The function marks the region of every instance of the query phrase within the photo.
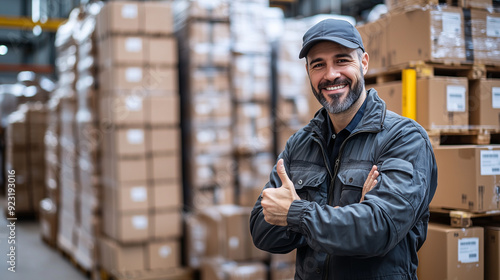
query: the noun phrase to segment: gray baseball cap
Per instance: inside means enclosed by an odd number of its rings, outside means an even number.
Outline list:
[[[303,36],[303,44],[299,55],[299,59],[305,57],[310,49],[317,43],[321,41],[329,41],[337,43],[351,49],[355,49],[359,48],[364,51],[365,51],[361,37],[356,28],[350,23],[344,20],[331,19],[327,19],[318,23],[309,29]]]

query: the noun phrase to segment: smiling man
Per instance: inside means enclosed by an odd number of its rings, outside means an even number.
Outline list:
[[[379,98],[375,89],[365,90],[364,75],[368,71],[369,56],[365,51],[360,35],[350,23],[341,20],[327,19],[315,25],[305,33],[299,58],[306,58],[306,69],[314,95],[323,106],[316,114],[310,123],[291,136],[271,173],[270,179],[258,199],[251,214],[250,227],[254,243],[258,248],[274,253],[285,253],[297,249],[295,279],[418,279],[416,274],[418,263],[417,252],[426,239],[429,214],[428,206],[435,192],[437,184],[437,171],[433,150],[425,130],[414,121],[387,110],[384,101]]]

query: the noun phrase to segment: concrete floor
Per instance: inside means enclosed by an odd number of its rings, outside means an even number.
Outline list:
[[[64,258],[61,254],[44,243],[41,239],[38,220],[27,220],[19,219],[15,222],[16,226],[15,230],[16,250],[16,265],[14,274],[7,269],[11,266],[7,262],[9,258],[9,249],[8,238],[10,231],[7,225],[9,221],[6,220],[3,209],[6,201],[0,197],[1,208],[0,219],[0,280],[83,280],[88,278],[71,264],[69,260]]]

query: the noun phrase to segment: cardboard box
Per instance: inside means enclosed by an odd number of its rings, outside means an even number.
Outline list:
[[[103,268],[107,271],[116,272],[120,272],[141,271],[145,269],[145,264],[146,256],[144,250],[143,245],[121,245],[110,239],[103,236],[99,238],[99,259]]]
[[[485,256],[485,275],[484,280],[495,280],[500,279],[500,227],[496,226],[485,226],[484,246],[485,250],[484,252]]]
[[[97,240],[95,236],[88,233],[84,230],[82,228],[78,228],[75,232],[77,242],[76,243],[76,250],[74,253],[74,258],[77,263],[83,268],[87,270],[90,270],[94,268],[98,252],[97,251]]]
[[[149,72],[146,68],[138,66],[116,66],[116,67],[100,69],[99,76],[100,85],[102,90],[109,91],[120,90],[131,91],[135,94],[145,94],[147,86]]]
[[[469,10],[464,10],[465,15],[470,16],[471,36],[466,38],[471,41],[469,45],[471,46],[474,57],[474,62],[489,65],[500,65],[500,49],[494,46],[500,45],[500,28],[498,22],[500,22],[500,13],[491,12],[486,10],[473,9]]]
[[[147,253],[148,264],[146,268],[151,270],[158,269],[166,269],[174,267],[179,267],[181,264],[181,254],[179,241],[175,240],[170,240],[166,241],[155,241],[149,242],[146,249]]]
[[[175,181],[179,179],[181,175],[180,170],[181,172],[181,160],[179,155],[154,155],[148,158],[148,165],[149,165],[148,169],[150,170],[149,174],[149,178],[154,181],[169,180],[173,180]]]
[[[215,122],[220,123],[220,122],[230,124],[232,118],[233,108],[233,103],[231,95],[227,94],[215,94],[198,94],[192,97],[191,100],[189,116],[190,120],[194,123],[211,123]]]
[[[146,86],[148,90],[154,91],[158,91],[177,92],[179,87],[178,86],[178,72],[177,68],[165,66],[151,66],[147,68],[146,75]]]
[[[147,211],[138,211],[118,212],[114,211],[108,206],[103,206],[108,213],[103,213],[103,228],[106,235],[121,243],[137,243],[147,241],[150,237],[149,231],[151,226],[151,221]]]
[[[382,17],[376,21],[359,26],[356,27],[360,34],[366,51],[369,55],[370,58],[369,63],[369,72],[376,72],[388,66],[387,37],[387,26],[390,21],[388,17]]]
[[[427,129],[440,128],[454,126],[468,126],[468,82],[467,78],[455,77],[434,77],[432,78],[422,78],[417,80],[417,122]]]
[[[146,63],[146,54],[149,44],[149,38],[144,36],[134,35],[113,35],[107,37],[98,43],[99,65],[101,67],[111,67],[120,65],[137,66],[141,66]]]
[[[438,185],[435,195],[430,205],[432,207],[456,209],[460,209],[475,212],[482,212],[494,210],[500,210],[500,190],[499,183],[496,178],[500,173],[500,145],[487,145],[483,146],[469,145],[461,145],[459,146],[439,146],[434,148],[434,151],[439,172]]]
[[[146,156],[146,133],[145,129],[138,127],[133,128],[116,128],[109,131],[103,134],[104,139],[103,144],[102,155],[117,160],[125,158],[138,158]]]
[[[101,10],[96,19],[97,33],[98,37],[102,38],[110,34],[135,34],[139,33],[144,14],[141,2],[137,1],[113,1],[106,4]]]
[[[178,95],[171,94],[167,95],[163,94],[152,94],[145,97],[145,112],[147,112],[146,117],[146,123],[155,126],[174,126],[179,124],[180,120],[180,103]]]
[[[146,130],[146,149],[148,154],[177,154],[180,150],[180,129],[176,127],[170,128],[163,128],[152,128]]]
[[[126,182],[144,182],[147,178],[146,158],[120,159],[115,159],[107,157],[103,157],[103,184],[110,186]]]
[[[149,40],[149,45],[146,63],[153,66],[161,66],[176,67],[178,62],[178,58],[179,56],[177,48],[177,40],[173,37],[151,37]],[[157,23],[155,23],[156,26],[161,26]],[[150,3],[149,1],[144,3]]]
[[[466,56],[465,50],[464,29],[464,21],[462,9],[455,7],[439,7],[439,9],[433,8],[421,8],[401,13],[392,14],[388,23],[387,36],[388,55],[389,66],[405,64],[412,61],[426,61],[452,63],[459,63],[469,60]]]
[[[151,203],[152,197],[149,197],[149,193],[147,183],[143,182],[142,184],[138,183],[125,183],[118,185],[114,187],[103,187],[104,201],[110,204],[114,212],[141,211],[148,210],[149,206]]]
[[[154,182],[153,186],[149,190],[151,194],[150,196],[152,199],[152,204],[150,204],[151,208],[156,211],[162,209],[180,209],[183,204],[182,188],[181,183],[176,181],[174,182],[170,181],[160,181]]]
[[[377,92],[380,98],[384,100],[386,104],[386,108],[400,115],[402,114],[402,81],[392,81],[394,82],[389,82],[381,84],[369,85],[368,84],[367,89],[373,87]]]
[[[158,211],[151,215],[151,219],[153,223],[153,227],[151,237],[157,240],[174,238],[178,238],[182,236],[182,217],[181,212],[177,209],[169,209],[165,210],[163,209]]]
[[[230,88],[230,80],[229,71],[226,69],[217,69],[207,68],[191,67],[189,70],[190,75],[189,79],[189,84],[190,92],[197,96],[201,93],[209,94],[213,95],[214,91],[218,95],[225,93],[229,96]]]
[[[253,103],[244,103],[236,105],[236,118],[234,143],[237,149],[241,151],[260,152],[270,152],[272,147],[272,128],[270,108],[270,104],[266,103],[261,104]]]
[[[428,227],[428,234],[427,239],[418,253],[419,263],[417,273],[418,279],[484,279],[484,231],[482,227],[459,228],[453,228],[447,225],[443,225],[430,223]]]
[[[174,33],[174,15],[172,9],[173,3],[169,2],[159,2],[147,1],[143,3],[144,19],[144,24],[143,29],[146,34],[171,35]]]
[[[130,92],[116,91],[118,92],[111,92],[106,96],[101,96],[100,107],[101,124],[102,123],[106,125],[131,126],[137,126],[145,124],[145,110],[144,97],[141,95],[133,94]]]
[[[500,127],[500,79],[481,79],[479,80],[471,80],[469,83],[469,124],[471,125],[490,126],[494,128]]]

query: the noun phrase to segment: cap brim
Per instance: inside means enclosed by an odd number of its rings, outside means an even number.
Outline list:
[[[300,59],[304,58],[312,47],[317,43],[321,41],[330,41],[341,45],[351,49],[356,49],[361,47],[357,44],[342,38],[335,37],[331,37],[327,36],[328,37],[319,37],[314,39],[310,41],[305,45],[302,48],[299,54],[299,59]]]

